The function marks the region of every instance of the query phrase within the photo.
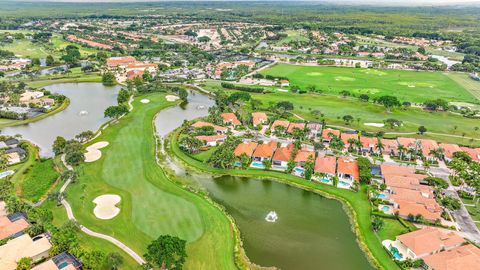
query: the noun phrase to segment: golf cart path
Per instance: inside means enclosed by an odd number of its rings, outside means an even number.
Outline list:
[[[120,241],[110,236],[93,231],[82,225],[80,225],[80,230],[90,236],[98,238],[103,239],[110,242],[115,245],[121,249],[134,259],[138,264],[142,265],[146,263],[144,259],[134,251]],[[61,202],[64,207],[65,207],[67,214],[69,220],[77,221],[74,215],[71,207],[69,203],[64,199],[62,199]],[[60,193],[63,193],[68,186],[71,182],[71,179],[68,179],[60,189]],[[65,155],[62,155],[61,159],[64,164],[68,170],[73,170],[72,166],[66,164],[65,159]]]

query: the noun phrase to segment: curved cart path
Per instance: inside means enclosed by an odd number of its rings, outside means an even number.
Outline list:
[[[110,242],[115,245],[121,249],[134,259],[138,264],[142,265],[146,263],[144,259],[134,251],[120,241],[110,236],[93,231],[82,225],[80,225],[81,231],[93,237],[103,239]],[[69,203],[63,198],[61,202],[64,207],[65,207],[67,214],[69,220],[77,221],[74,215],[71,207]],[[62,194],[71,182],[71,179],[68,179],[63,185],[60,190]],[[65,166],[69,170],[73,170],[72,166],[66,164],[65,159],[65,155],[62,155],[61,159]]]

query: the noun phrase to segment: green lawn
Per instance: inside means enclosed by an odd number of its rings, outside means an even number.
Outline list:
[[[11,43],[2,44],[2,46],[1,46],[3,50],[7,50],[12,52],[16,55],[27,58],[45,58],[51,53],[46,50],[43,45],[37,44],[33,44],[30,40],[24,39],[20,39],[22,40],[15,40]]]
[[[276,42],[279,46],[280,45],[286,44],[293,41],[308,41],[308,38],[299,31],[297,30],[289,30],[284,33],[288,35],[288,36]]]
[[[211,148],[205,151],[202,151],[192,156],[196,159],[200,161],[204,162],[209,159],[213,152],[215,151],[216,147],[211,147]]]
[[[154,239],[163,234],[175,235],[188,241],[187,248],[188,258],[185,269],[234,269],[234,240],[229,220],[221,211],[201,197],[182,189],[167,178],[161,168],[155,161],[155,141],[153,135],[152,119],[158,111],[172,104],[165,101],[164,94],[152,94],[147,97],[152,101],[148,104],[143,104],[138,101],[143,97],[136,98],[133,111],[118,123],[102,131],[104,133],[95,141],[107,141],[111,144],[102,150],[104,156],[98,161],[83,165],[79,168],[80,176],[79,181],[67,189],[68,198],[80,223],[94,230],[116,237],[140,254],[144,253],[148,244]],[[123,199],[119,205],[121,213],[113,219],[105,221],[97,219],[93,214],[94,205],[92,201],[95,197],[108,193],[118,194]]]
[[[366,193],[366,187],[362,186],[360,191],[356,193],[351,191],[317,183],[305,180],[295,176],[279,172],[250,169],[244,170],[227,170],[212,168],[182,152],[178,146],[178,139],[181,129],[177,129],[170,137],[170,142],[168,150],[170,154],[178,158],[188,166],[204,172],[223,175],[224,174],[238,176],[253,177],[259,179],[269,179],[304,189],[322,194],[326,196],[338,199],[345,203],[351,211],[349,211],[353,216],[354,224],[354,228],[362,246],[366,248],[371,257],[375,260],[377,267],[381,269],[400,269],[391,259],[382,246],[378,238],[371,228],[371,206]]]
[[[388,239],[391,240],[395,240],[396,236],[409,232],[409,231],[410,230],[400,223],[397,219],[381,218],[383,220],[384,224],[380,231],[376,233],[379,237],[381,241]]]
[[[52,185],[57,179],[59,177],[59,173],[55,171],[54,166],[53,159],[47,159],[45,160],[41,160],[37,162],[31,167],[27,171],[25,179],[21,184],[21,193],[23,198],[30,201],[34,202],[38,201],[41,197],[45,195]]]
[[[398,97],[400,101],[421,102],[437,98],[441,98],[450,101],[462,101],[471,102],[473,97],[471,93],[452,79],[439,72],[410,71],[396,70],[387,70],[333,67],[310,66],[306,66],[283,64],[278,64],[260,73],[276,76],[282,76],[287,77],[290,81],[290,85],[296,85],[304,89],[308,86],[314,85],[325,93],[338,94],[344,90],[348,90],[354,95],[367,94],[371,97],[376,97],[384,95],[393,95]]]
[[[60,36],[56,35],[52,37],[51,42],[53,44],[54,50],[60,53],[60,50],[64,49],[66,46],[71,45],[78,47],[80,52],[83,57],[93,54],[97,54],[98,50],[93,48],[83,46],[79,44],[70,42],[66,40],[65,40]]]
[[[449,72],[447,76],[461,85],[471,93],[478,100],[480,100],[480,82],[474,80],[470,78],[468,74],[462,73],[457,73]]]

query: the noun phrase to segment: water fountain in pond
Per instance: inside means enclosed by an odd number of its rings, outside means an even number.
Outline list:
[[[269,222],[276,222],[276,221],[278,218],[278,216],[276,212],[274,211],[270,211],[265,218],[266,221]]]
[[[206,106],[202,105],[199,105],[195,108],[198,110],[202,110],[206,109]]]
[[[84,116],[88,114],[88,112],[84,110],[80,111],[79,114],[80,116]]]

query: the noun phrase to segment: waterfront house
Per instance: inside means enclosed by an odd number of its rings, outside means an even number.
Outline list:
[[[237,145],[237,146],[234,151],[234,153],[236,157],[240,157],[243,154],[248,155],[246,156],[251,157],[252,156],[254,151],[258,145],[258,143],[254,142],[244,142]]]
[[[478,269],[480,265],[480,249],[472,244],[469,244],[431,255],[423,258],[427,270],[456,270],[463,269],[461,270],[472,269]]]
[[[267,115],[263,112],[252,112],[252,122],[254,126],[263,125],[267,124],[268,123],[268,119]]]
[[[43,259],[48,258],[49,254],[49,251],[52,247],[48,239],[43,235],[35,236],[33,240],[28,234],[24,234],[20,236],[10,240],[5,244],[0,247],[0,265],[2,270],[13,270],[17,269],[17,263],[20,259],[25,258],[31,258],[33,263],[40,261]]]
[[[287,168],[288,161],[292,158],[291,156],[294,148],[294,144],[288,144],[287,146],[281,147],[276,150],[273,156],[272,161],[272,167],[276,169],[282,170],[286,170]]]
[[[333,137],[333,136],[338,137],[340,137],[340,133],[342,133],[338,130],[336,130],[329,128],[322,130],[322,138],[323,142],[327,143],[331,143],[330,142]]]
[[[226,139],[227,138],[226,135],[221,135],[221,134],[219,135],[210,135],[206,136],[204,135],[200,136],[196,136],[196,138],[204,142],[204,147],[213,147],[223,143]]]
[[[315,158],[315,152],[307,150],[301,149],[300,149],[297,153],[294,159],[294,160],[296,167],[300,167],[303,168],[310,157],[311,157],[313,162]]]
[[[415,260],[447,250],[453,249],[462,245],[466,241],[454,232],[445,232],[437,228],[431,227],[426,227],[422,229],[397,236],[396,239],[398,242],[397,248],[399,248],[399,251],[407,257]]]
[[[256,148],[252,156],[254,162],[262,162],[265,160],[267,160],[271,159],[276,149],[277,142],[273,141],[268,142],[270,143],[259,144]]]
[[[227,128],[212,124],[212,123],[202,121],[198,121],[196,122],[190,126],[193,130],[197,128],[206,127],[204,126],[209,126],[213,127],[215,131],[219,134],[223,134],[227,132],[228,129]]]
[[[352,158],[348,157],[341,157],[338,159],[337,174],[341,181],[342,180],[349,182],[350,184],[354,181],[359,181],[359,171],[358,162]]]
[[[326,180],[331,180],[336,174],[336,157],[334,156],[318,156],[315,161],[315,165],[314,170],[315,174],[323,174],[324,176],[323,178]],[[318,180],[317,177],[313,177]]]
[[[221,116],[223,119],[224,126],[225,125],[227,125],[235,127],[239,125],[241,125],[241,123],[238,119],[236,115],[233,113],[222,113]]]

